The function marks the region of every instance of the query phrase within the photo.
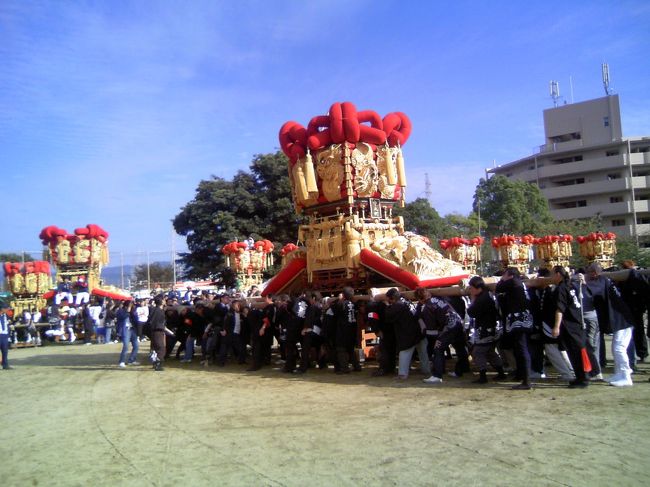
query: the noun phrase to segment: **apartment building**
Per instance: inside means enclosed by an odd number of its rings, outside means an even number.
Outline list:
[[[650,137],[623,137],[618,95],[609,95],[602,98],[564,105],[545,110],[543,114],[544,121],[545,143],[531,156],[486,170],[487,174],[500,175],[537,184],[549,202],[550,209],[555,218],[562,220],[587,218],[599,216],[603,225],[602,230],[614,232],[618,235],[637,237],[641,246],[650,247]]]

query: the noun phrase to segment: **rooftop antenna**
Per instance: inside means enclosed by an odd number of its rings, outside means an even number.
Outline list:
[[[554,106],[555,107],[559,106],[558,105],[558,101],[560,97],[559,83],[560,82],[551,80],[550,83],[550,95],[553,100]]]
[[[601,66],[602,70],[602,78],[605,91],[606,95],[608,95],[612,94],[612,89],[611,91],[610,86],[609,67],[607,63],[603,63]]]
[[[427,200],[430,202],[431,194],[431,184],[430,182],[428,173],[425,173],[425,188],[424,192]]]

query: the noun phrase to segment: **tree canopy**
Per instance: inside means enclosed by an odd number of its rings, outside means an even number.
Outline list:
[[[413,201],[406,204],[403,208],[395,207],[393,214],[404,217],[405,226],[405,230],[427,237],[433,241],[438,238],[444,233],[445,223],[436,210],[432,207],[427,199],[423,198],[418,198]]]
[[[285,244],[296,240],[299,220],[295,213],[291,196],[291,188],[287,168],[288,160],[283,153],[255,155],[248,171],[238,171],[231,181],[214,176],[207,180],[200,181],[194,199],[187,203],[172,221],[177,233],[186,237],[189,252],[181,255],[188,278],[202,278],[215,275],[223,269],[225,262],[221,249],[225,243],[237,240],[241,241],[251,236],[255,239],[270,239],[278,249]]]
[[[0,263],[9,262],[22,262],[23,260],[27,262],[34,260],[32,256],[26,253],[0,253]]]
[[[523,181],[511,180],[503,176],[495,176],[489,179],[481,179],[475,191],[473,207],[473,211],[480,214],[486,225],[487,233],[492,236],[506,233],[523,234],[539,234],[543,233],[547,225],[554,221],[549,209],[547,201],[537,186]]]

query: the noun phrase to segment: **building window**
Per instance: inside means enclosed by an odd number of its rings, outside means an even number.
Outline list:
[[[604,127],[608,127],[610,123],[609,122],[609,116],[605,116],[603,119]]]
[[[611,180],[620,179],[621,177],[620,172],[619,174],[615,173],[611,173],[613,174],[607,174],[607,179],[611,181]]]
[[[581,155],[577,155],[579,156],[574,156],[555,159],[551,161],[557,164],[562,164],[574,162],[578,162],[583,160],[583,156]]]
[[[614,219],[612,220],[611,221],[611,226],[614,227],[621,226],[625,226],[625,219]]]
[[[585,182],[584,178],[574,178],[576,179],[571,179],[567,180],[557,181],[556,184],[560,186],[567,186],[579,184],[584,184]]]
[[[581,207],[585,207],[588,205],[587,204],[586,200],[579,200],[575,201],[572,201],[563,203],[559,203],[558,205],[561,209],[565,209]]]
[[[504,175],[508,178],[512,177],[513,175],[513,174],[511,171],[510,173],[506,173],[506,175]]]
[[[620,196],[616,196],[614,197],[610,197],[610,203],[618,203],[623,201],[623,198]]]
[[[645,177],[649,175],[650,175],[650,170],[643,170],[639,171],[634,171],[633,173],[633,177]]]
[[[637,217],[637,224],[650,224],[650,217]]]
[[[557,136],[555,136],[550,138],[551,142],[555,143],[568,142],[566,141],[576,140],[580,140],[581,138],[581,133],[579,132],[574,132],[572,133],[564,134]]]
[[[650,152],[650,146],[643,146],[641,147],[635,147],[631,149],[631,153],[645,153]]]
[[[650,194],[635,194],[635,200],[638,201],[645,201],[650,200]]]
[[[607,157],[616,156],[620,154],[618,150],[610,150],[612,151],[607,151],[606,154]]]

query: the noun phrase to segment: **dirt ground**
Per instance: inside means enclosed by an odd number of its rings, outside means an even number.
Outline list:
[[[120,369],[116,366],[120,345],[91,346],[54,344],[35,349],[10,350],[10,361],[15,370],[0,371],[0,483],[10,486],[230,485],[257,486],[457,485],[470,486],[650,486],[650,431],[648,365],[642,363],[633,388],[615,388],[599,382],[584,390],[570,390],[559,380],[540,381],[533,391],[510,391],[511,383],[472,384],[469,376],[447,379],[439,386],[427,386],[415,372],[406,382],[369,377],[375,365],[369,362],[363,372],[340,377],[329,371],[314,370],[303,376],[290,376],[271,369],[246,374],[245,366],[229,365],[223,368],[168,362],[165,372],[155,373],[145,362],[146,350],[141,350],[142,365]]]

